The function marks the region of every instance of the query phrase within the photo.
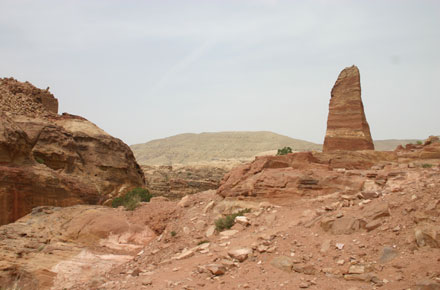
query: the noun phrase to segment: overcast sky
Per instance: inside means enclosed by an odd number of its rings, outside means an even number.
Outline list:
[[[150,140],[188,132],[243,131],[271,131],[292,137],[322,143],[324,139],[331,88],[342,68],[356,64],[360,69],[363,101],[373,139],[410,138],[425,138],[433,134],[440,136],[440,1],[403,0],[303,1],[250,0],[194,1],[179,0],[135,1],[120,0],[84,1],[40,1],[0,0],[0,76],[26,80],[41,88],[50,87],[50,91],[59,99],[60,111],[83,116],[128,144],[142,143]]]

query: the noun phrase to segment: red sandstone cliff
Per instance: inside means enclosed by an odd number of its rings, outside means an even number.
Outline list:
[[[11,222],[29,213],[33,207],[42,205],[65,206],[77,204],[92,204],[103,203],[108,199],[130,188],[143,186],[145,182],[143,173],[136,161],[130,148],[120,140],[109,135],[94,124],[83,118],[67,114],[57,115],[58,102],[48,90],[41,90],[28,83],[22,83],[12,79],[0,79],[0,225]]]

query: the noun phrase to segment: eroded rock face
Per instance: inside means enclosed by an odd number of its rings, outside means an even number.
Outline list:
[[[258,157],[251,163],[236,167],[227,174],[223,179],[217,193],[224,197],[231,196],[253,196],[270,197],[303,196],[314,196],[332,193],[350,188],[354,191],[360,191],[365,183],[366,178],[358,173],[346,174],[344,170],[370,169],[375,163],[396,160],[395,152],[380,152],[370,151],[352,152],[348,155],[341,151],[332,153],[302,152],[279,156],[264,156]]]
[[[186,195],[213,189],[217,189],[223,176],[229,171],[221,166],[210,165],[196,166],[156,166],[140,165],[143,171],[150,191],[153,195],[164,196],[170,198],[180,198]]]
[[[27,83],[21,83],[11,79],[1,79],[0,84],[0,171],[0,224],[12,222],[30,212],[33,207],[42,205],[65,206],[80,204],[99,204],[131,188],[144,186],[144,176],[129,147],[120,140],[109,135],[94,124],[81,117],[65,114],[57,116],[56,99],[46,90],[40,90]]]
[[[358,68],[355,65],[344,69],[340,74],[331,92],[331,95],[327,125],[327,130],[324,142],[323,151],[328,152],[339,150],[348,150],[352,151],[361,150],[374,150],[374,146],[370,132],[370,129],[365,116],[361,95],[360,76]]]

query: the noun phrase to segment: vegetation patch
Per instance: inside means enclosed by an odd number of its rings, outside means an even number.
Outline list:
[[[422,167],[425,168],[430,168],[434,165],[430,164],[424,163],[426,164],[422,164]]]
[[[41,164],[44,164],[45,162],[42,158],[38,157],[33,158],[35,159],[35,161]]]
[[[148,190],[143,188],[136,188],[131,191],[126,193],[126,194],[119,197],[114,198],[112,202],[112,207],[117,208],[115,207],[123,206],[128,210],[134,210],[139,204],[139,202],[149,202],[152,197],[154,197],[150,194]]]
[[[278,156],[281,155],[285,155],[289,153],[292,153],[292,151],[291,147],[285,147],[281,149],[278,149],[278,151],[276,155]]]
[[[238,216],[242,216],[246,213],[250,213],[250,209],[243,209],[238,212],[233,214],[227,215],[224,217],[220,218],[216,220],[215,221],[216,230],[220,232],[224,230],[229,229],[235,224],[235,218]]]

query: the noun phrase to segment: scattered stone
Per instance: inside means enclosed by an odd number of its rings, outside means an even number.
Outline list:
[[[215,204],[215,201],[210,201],[212,202],[209,202],[205,208],[204,207],[203,213],[205,214],[213,208]]]
[[[287,272],[291,272],[292,271],[293,261],[290,257],[284,256],[279,256],[274,258],[273,258],[271,262],[269,263],[274,267]]]
[[[181,253],[171,259],[177,260],[181,260],[187,258],[188,258],[194,255],[194,251],[190,249],[187,249],[185,250]]]
[[[348,274],[361,274],[365,273],[365,267],[362,265],[353,265],[349,267]]]
[[[229,238],[233,236],[239,232],[238,230],[228,230],[220,232],[220,236],[223,238]]]
[[[371,231],[381,226],[382,225],[382,221],[380,220],[374,220],[370,222],[365,225],[365,229],[368,231]]]
[[[292,270],[296,272],[301,273],[308,275],[315,275],[317,271],[315,267],[312,265],[303,265],[293,264],[292,266]]]
[[[417,282],[414,288],[416,290],[440,290],[440,284],[432,281],[430,280],[425,280]]]
[[[390,216],[389,204],[383,204],[383,203],[377,205],[371,209],[368,210],[365,215],[369,218],[373,220],[375,220],[382,217]]]
[[[213,275],[217,276],[224,275],[226,273],[226,269],[224,265],[220,264],[210,264],[206,266],[206,269],[210,271]]]
[[[189,195],[184,195],[186,196],[182,197],[183,198],[179,201],[178,206],[183,207],[188,207],[190,204],[189,199]]]
[[[326,241],[325,239],[321,246],[320,252],[322,253],[326,253],[330,248],[331,242],[331,240],[327,239]]]
[[[376,277],[372,274],[370,273],[366,273],[362,274],[346,274],[344,275],[344,279],[348,281],[359,281],[370,282]]]
[[[342,250],[344,248],[344,244],[342,243],[336,243],[336,245],[335,245],[337,249]]]
[[[306,282],[302,282],[299,284],[299,288],[304,288],[302,289],[306,288],[309,288],[310,287],[310,283]]]
[[[248,257],[253,252],[251,248],[238,248],[240,249],[235,249],[228,251],[228,255],[232,258],[233,258],[241,262],[245,261]]]
[[[416,242],[419,247],[428,246],[432,248],[440,248],[440,228],[439,226],[435,226],[428,224],[426,224],[421,227],[415,229],[415,234]]]
[[[142,285],[147,286],[152,285],[152,279],[149,277],[145,277],[143,278],[142,279]]]
[[[250,223],[247,217],[243,216],[237,216],[234,221],[239,224],[243,225],[244,226],[248,226]]]
[[[215,229],[216,229],[214,225],[213,225],[209,227],[208,228],[206,231],[205,236],[209,238],[209,237],[213,236],[214,232],[215,234]]]
[[[383,248],[381,256],[379,260],[380,263],[386,263],[394,259],[398,254],[398,253],[394,248],[386,246],[386,247]]]

